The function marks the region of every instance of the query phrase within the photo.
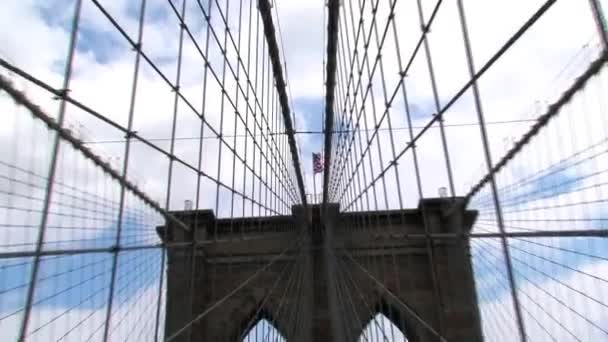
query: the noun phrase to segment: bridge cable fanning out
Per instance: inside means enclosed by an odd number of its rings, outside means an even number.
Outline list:
[[[608,314],[607,195],[608,185],[608,105],[606,97],[608,48],[606,16],[599,0],[573,3],[549,0],[527,10],[512,6],[520,24],[512,30],[500,9],[489,9],[460,0],[454,2],[327,0],[324,9],[324,87],[323,130],[299,127],[298,95],[289,89],[302,81],[287,60],[295,38],[291,21],[280,21],[296,4],[257,0],[169,0],[159,3],[141,0],[125,14],[97,0],[73,0],[60,29],[42,17],[39,25],[64,36],[64,60],[53,65],[0,56],[0,106],[5,117],[0,160],[0,335],[10,340],[29,341],[183,341],[206,340],[229,341],[345,340],[374,342],[481,340],[492,341],[605,340],[608,336],[603,320]],[[323,135],[324,164],[322,204],[307,201],[305,165],[296,134]],[[2,34],[10,42],[24,39],[43,56],[45,46],[29,40],[39,36],[54,42],[41,31],[29,36],[25,28]],[[121,58],[121,66],[91,43],[92,31],[96,41],[111,41]],[[169,37],[158,52],[158,31]],[[577,27],[562,35],[564,21]],[[512,32],[500,40],[493,30]],[[100,69],[104,78],[86,81]],[[533,107],[520,116],[521,105]]]

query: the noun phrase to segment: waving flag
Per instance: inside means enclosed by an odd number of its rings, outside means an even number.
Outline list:
[[[312,154],[313,160],[313,172],[314,174],[318,173],[322,173],[324,169],[324,164],[321,153],[314,153]]]

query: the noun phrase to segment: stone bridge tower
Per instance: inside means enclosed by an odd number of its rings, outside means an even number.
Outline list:
[[[320,206],[293,207],[293,216],[217,219],[211,211],[183,211],[173,213],[193,228],[189,233],[178,227],[159,227],[158,231],[168,244],[182,244],[184,248],[168,248],[166,323],[165,334],[170,335],[190,322],[195,321],[177,340],[182,341],[239,341],[258,320],[267,318],[288,341],[356,341],[372,318],[370,312],[382,313],[401,329],[409,341],[440,341],[431,329],[441,333],[448,341],[481,341],[482,337],[468,244],[466,236],[475,220],[476,212],[463,210],[462,199],[440,199],[421,200],[417,209],[370,212],[340,212],[337,204],[329,204],[322,215]],[[345,295],[362,299],[355,305],[336,290],[338,277],[351,286]],[[298,307],[291,311],[298,317],[285,317],[285,307]],[[299,288],[294,290],[295,281],[287,279],[294,274],[299,274]],[[282,253],[286,247],[295,243],[303,247]],[[298,325],[297,334],[287,322],[295,319]],[[236,290],[233,284],[246,284]],[[197,244],[196,253],[192,247],[194,240]],[[289,263],[292,267],[288,272],[284,272]],[[272,265],[259,271],[272,260]]]

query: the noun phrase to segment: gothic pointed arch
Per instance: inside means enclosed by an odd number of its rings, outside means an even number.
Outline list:
[[[397,306],[384,299],[380,299],[373,307],[373,313],[369,315],[358,333],[358,342],[365,342],[378,339],[382,341],[394,342],[415,341],[418,339],[410,317]]]
[[[231,340],[238,341],[252,341],[263,340],[267,337],[272,337],[271,341],[286,341],[285,334],[281,326],[272,313],[270,309],[259,306],[251,312],[241,323],[237,335]],[[255,339],[256,335],[259,339]]]

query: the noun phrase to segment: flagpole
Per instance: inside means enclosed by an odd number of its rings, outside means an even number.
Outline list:
[[[317,204],[321,201],[318,200],[318,194],[316,186],[316,174],[318,173],[322,173],[324,172],[324,168],[322,164],[322,157],[320,153],[314,153],[312,154],[313,164],[313,198],[312,203],[313,201],[316,205]]]
[[[312,202],[316,204],[317,202],[317,197],[316,180],[316,173],[313,167],[313,197]]]
[[[317,204],[318,204],[322,201],[319,199],[319,195],[321,194],[317,189]],[[320,172],[317,173],[322,174],[325,172],[324,165],[323,165]],[[322,162],[323,158],[323,157],[321,153],[318,155],[320,155],[320,159]],[[322,187],[322,181],[321,183],[321,189]]]

